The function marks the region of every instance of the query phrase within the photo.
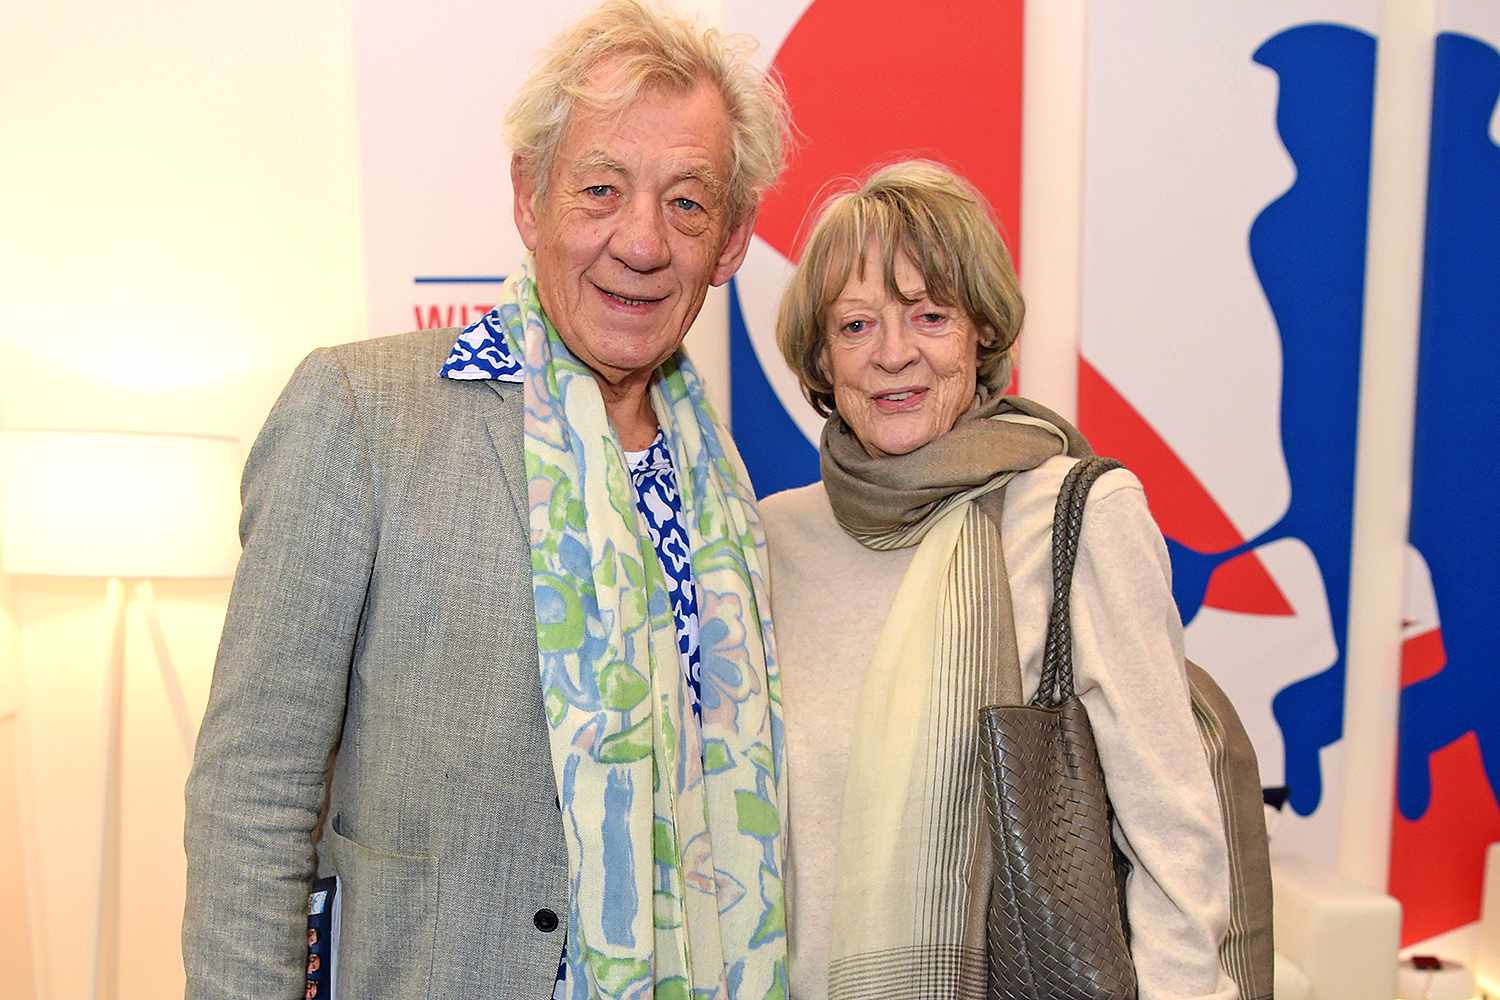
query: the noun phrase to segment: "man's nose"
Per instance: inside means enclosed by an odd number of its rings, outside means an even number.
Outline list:
[[[651,272],[665,266],[671,260],[662,208],[654,198],[640,197],[631,200],[619,218],[619,224],[611,240],[611,252],[631,269],[640,272]]]

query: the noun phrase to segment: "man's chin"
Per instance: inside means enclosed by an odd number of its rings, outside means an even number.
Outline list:
[[[648,381],[654,371],[676,351],[675,344],[672,349],[659,354],[612,353],[587,359],[581,358],[598,380],[613,386],[623,386]]]
[[[643,329],[633,329],[608,316],[590,315],[584,323],[568,328],[558,325],[559,335],[572,354],[589,368],[600,381],[613,385],[629,383],[646,377],[673,354],[682,343],[685,334],[667,331],[659,324]]]

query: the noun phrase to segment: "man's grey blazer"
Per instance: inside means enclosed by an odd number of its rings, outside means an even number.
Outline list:
[[[251,451],[243,480],[242,554],[187,791],[187,898],[183,937],[189,996],[195,998],[303,997],[307,894],[316,875],[339,874],[343,909],[338,977],[343,1000],[428,997],[542,1000],[551,994],[567,922],[567,866],[539,680],[529,558],[520,385],[442,380],[437,374],[458,330],[418,332],[315,351],[298,367]]]

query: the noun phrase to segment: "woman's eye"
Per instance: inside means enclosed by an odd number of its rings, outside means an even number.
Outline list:
[[[918,317],[922,322],[928,325],[936,325],[942,323],[946,317],[944,314],[936,312],[924,312]]]
[[[842,324],[841,331],[848,334],[858,334],[866,331],[868,327],[868,321],[861,319],[855,319]]]
[[[702,206],[693,200],[685,197],[680,197],[673,199],[672,204],[681,211],[692,212],[701,210]]]

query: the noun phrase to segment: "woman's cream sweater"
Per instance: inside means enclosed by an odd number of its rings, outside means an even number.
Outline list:
[[[1236,989],[1220,968],[1217,951],[1227,923],[1229,880],[1220,811],[1190,710],[1183,660],[1182,628],[1171,596],[1168,557],[1139,483],[1129,471],[1115,470],[1098,480],[1089,496],[1072,594],[1076,684],[1092,722],[1117,819],[1116,839],[1135,866],[1126,890],[1140,1000],[1235,1000]],[[915,548],[883,552],[867,549],[837,526],[821,483],[769,497],[761,507],[770,545],[772,602],[784,696],[788,776],[790,972],[793,1000],[825,998],[840,821],[855,713],[874,646]],[[1039,684],[1051,583],[1050,537],[1056,494],[1074,459],[1058,457],[1012,480],[1006,490],[1001,530],[1013,601],[1024,694],[1029,700]]]

